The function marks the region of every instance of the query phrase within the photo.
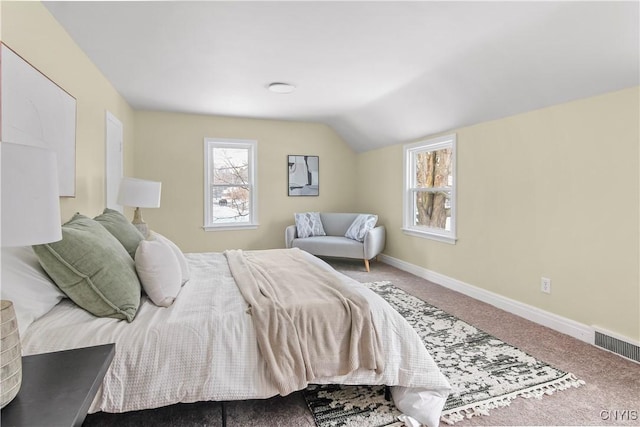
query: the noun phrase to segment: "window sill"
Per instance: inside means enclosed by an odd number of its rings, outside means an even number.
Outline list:
[[[202,229],[207,232],[212,231],[229,231],[244,230],[257,229],[259,224],[248,224],[244,225],[236,224],[232,224],[228,225],[203,226]]]
[[[458,237],[446,235],[425,231],[407,228],[402,228],[403,232],[408,235],[416,237],[424,238],[441,242],[451,244],[456,244],[457,238]]]

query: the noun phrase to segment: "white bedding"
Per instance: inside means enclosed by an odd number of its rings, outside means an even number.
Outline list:
[[[223,253],[187,254],[191,270],[191,279],[181,290],[174,304],[168,308],[156,307],[144,296],[134,322],[129,323],[109,318],[98,318],[79,308],[68,300],[64,300],[27,329],[22,341],[24,355],[116,342],[116,356],[89,411],[122,412],[159,407],[184,402],[269,398],[277,394],[277,390],[271,382],[264,362],[259,353],[251,316],[247,314],[247,305],[235,284]],[[440,412],[450,386],[424,347],[417,334],[396,311],[375,293],[344,275],[340,278],[357,288],[369,301],[375,326],[384,345],[385,369],[379,374],[366,370],[358,370],[344,376],[316,379],[313,383],[362,384],[386,384],[431,390],[438,398],[431,404],[435,409],[420,409]],[[326,263],[310,255],[311,261],[330,269]]]

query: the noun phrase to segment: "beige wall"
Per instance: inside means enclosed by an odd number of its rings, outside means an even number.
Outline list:
[[[107,109],[123,122],[124,130],[125,160],[124,165],[126,171],[131,173],[133,166],[132,150],[133,132],[133,111],[40,2],[24,2],[2,1],[1,38],[3,42],[39,70],[76,98],[77,115],[76,134],[76,198],[61,198],[61,210],[63,222],[67,220],[77,211],[90,216],[100,213],[105,205],[105,116]]]
[[[293,223],[294,212],[317,211],[337,211],[350,210],[355,204],[355,153],[326,125],[307,123],[220,117],[212,116],[150,112],[136,112],[135,163],[136,177],[162,181],[161,209],[143,209],[143,216],[150,227],[172,239],[187,252],[220,251],[231,248],[260,249],[284,247],[284,228]],[[258,229],[237,231],[207,231],[202,230],[204,215],[203,195],[204,191],[204,137],[219,138],[252,139],[258,141]],[[320,195],[316,197],[287,197],[287,158],[289,154],[320,156]]]
[[[360,210],[376,211],[388,227],[386,254],[413,264],[588,325],[596,325],[640,342],[639,163],[639,88],[633,88],[456,130],[458,153],[458,242],[454,245],[408,236],[402,232],[402,144],[360,154],[357,161]],[[548,295],[540,292],[540,276],[552,278],[552,293]]]

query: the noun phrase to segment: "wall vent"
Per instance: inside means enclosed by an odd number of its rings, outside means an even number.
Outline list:
[[[613,334],[603,330],[597,329],[595,331],[595,339],[594,344],[602,348],[613,352],[633,361],[640,363],[640,346],[626,341],[622,339],[612,336]]]

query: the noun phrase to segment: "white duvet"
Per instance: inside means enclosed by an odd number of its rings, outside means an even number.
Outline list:
[[[247,305],[235,284],[223,254],[217,253],[187,254],[191,271],[191,279],[181,290],[174,304],[168,308],[156,307],[144,296],[134,322],[129,323],[109,318],[98,318],[79,308],[69,300],[64,300],[27,329],[22,341],[24,355],[116,342],[116,356],[89,411],[122,412],[159,407],[182,402],[237,400],[267,398],[278,394],[269,377],[265,363],[259,352],[251,317],[247,312]],[[341,274],[341,279],[358,289],[369,302],[375,327],[384,345],[385,369],[380,374],[367,370],[358,370],[344,376],[316,379],[314,383],[339,384],[381,384],[408,387],[427,394],[429,403],[420,408],[403,410],[426,423],[436,425],[450,386],[416,334],[407,322],[380,297],[361,284]],[[309,260],[330,269],[326,263],[309,255]]]

